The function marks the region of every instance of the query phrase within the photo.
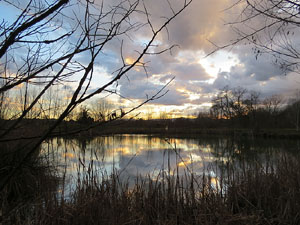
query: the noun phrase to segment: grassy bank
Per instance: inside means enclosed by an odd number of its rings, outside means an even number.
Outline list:
[[[210,176],[202,175],[197,176],[188,172],[182,178],[175,173],[162,172],[154,178],[137,178],[134,186],[130,186],[126,180],[122,179],[116,171],[113,175],[98,174],[91,169],[83,179],[78,180],[77,186],[68,198],[64,198],[59,194],[49,187],[52,182],[45,180],[45,173],[24,172],[22,176],[31,176],[35,185],[19,183],[24,179],[15,179],[1,194],[1,202],[3,214],[3,224],[81,224],[130,224],[134,225],[141,224],[204,224],[211,225],[220,224],[224,225],[229,224],[277,224],[300,224],[300,159],[283,156],[274,164],[246,166],[237,172],[231,164],[224,165],[224,173],[220,176],[215,186]],[[32,190],[15,191],[12,187],[21,186],[34,188]],[[29,197],[28,193],[35,193]]]

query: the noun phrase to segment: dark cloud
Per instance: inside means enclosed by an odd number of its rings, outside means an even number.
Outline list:
[[[241,64],[243,64],[245,68],[244,75],[249,77],[250,76],[254,76],[255,80],[260,81],[264,81],[268,80],[273,77],[279,76],[283,76],[284,72],[279,66],[274,64],[273,59],[268,55],[259,56],[258,58],[255,57],[252,51],[246,48],[244,48],[239,52],[238,56]]]
[[[160,82],[165,83],[169,81],[169,80],[174,78],[174,76],[172,75],[162,75],[164,76],[160,76],[159,79]]]
[[[198,49],[209,51],[213,47],[208,40],[213,40],[219,43],[229,39],[232,34],[224,32],[227,28],[223,26],[225,17],[231,16],[231,14],[227,14],[224,9],[231,5],[232,1],[206,0],[198,0],[192,2],[188,8],[178,16],[174,22],[169,25],[168,33],[164,33],[162,39],[164,43],[170,41],[180,45],[181,49],[189,49],[194,50]],[[159,18],[161,17],[158,15],[163,15],[169,18],[172,14],[167,1],[163,0],[156,4],[148,4],[149,11]],[[183,5],[183,1],[170,0],[170,3],[174,9],[178,9]]]
[[[169,90],[167,94],[161,98],[157,100],[153,101],[153,103],[165,105],[178,105],[176,106],[182,105],[188,102],[188,96],[184,95],[183,93],[179,92],[174,89],[170,88],[168,88]]]
[[[150,82],[144,81],[140,82],[139,80],[126,81],[124,80],[121,84],[120,90],[120,94],[128,98],[139,99],[146,99],[148,95],[150,97],[159,91],[163,86],[164,85],[156,85]]]
[[[223,26],[222,17],[230,18],[231,15],[226,15],[223,11],[220,15],[220,11],[229,5],[229,1],[220,2],[215,0],[209,2],[206,0],[201,0],[192,2],[192,5],[170,24],[168,31],[169,37],[166,32],[158,36],[157,47],[153,47],[151,51],[166,48],[172,44],[177,44],[181,47],[173,50],[173,55],[168,52],[158,55],[144,57],[142,62],[146,62],[147,75],[141,67],[131,71],[119,81],[119,90],[121,95],[132,99],[144,99],[157,93],[163,86],[167,82],[175,76],[173,83],[167,88],[169,91],[165,96],[153,102],[152,104],[182,106],[186,104],[191,104],[193,109],[204,103],[210,102],[212,96],[220,89],[227,85],[231,87],[236,87],[240,86],[252,90],[261,92],[263,97],[278,92],[283,93],[296,86],[294,80],[298,78],[289,75],[285,77],[280,68],[274,65],[272,58],[264,55],[256,59],[251,46],[245,45],[241,45],[234,48],[232,52],[239,62],[226,71],[222,67],[214,82],[207,82],[213,76],[200,64],[199,51],[203,55],[213,49],[211,44],[207,40],[212,40],[217,43],[226,43],[228,40],[236,38],[236,34],[231,32],[228,28]],[[137,53],[135,50],[141,51],[150,36],[149,27],[139,31],[128,35],[132,38],[123,37],[112,41],[107,47],[106,51],[99,58],[98,64],[105,68],[110,73],[120,67],[122,63],[120,53],[121,40],[123,40],[123,55],[125,60],[128,56],[133,59],[137,57]],[[171,16],[172,12],[169,8],[167,1],[160,1],[159,3],[147,5],[152,13],[153,24],[158,25],[163,19],[157,15]],[[176,8],[180,8],[180,1],[169,1]],[[143,18],[140,14],[135,18]],[[229,60],[227,56],[224,60]]]
[[[297,89],[299,85],[300,77],[294,73],[290,73],[286,75],[277,67],[273,64],[271,59],[267,57],[261,59],[254,60],[250,59],[251,57],[250,55],[248,59],[244,58],[243,63],[232,67],[229,72],[220,72],[217,78],[214,82],[212,86],[216,91],[221,89],[227,85],[232,88],[237,87],[241,87],[245,88],[249,90],[257,91],[261,93],[261,97],[269,96],[275,94],[282,94],[287,93],[291,90]]]
[[[136,99],[140,99],[144,100],[153,96],[154,95],[164,87],[164,85],[156,84],[155,84],[151,82],[147,82],[146,79],[145,80],[141,80],[123,81],[120,89],[120,93],[121,95],[126,97],[127,98]],[[167,92],[165,91],[169,91],[165,95],[158,99],[151,102],[153,103],[167,105],[181,105],[188,101],[188,95],[185,94],[177,91],[176,88],[175,83],[171,84],[164,89],[165,90],[161,92],[161,94]]]
[[[141,67],[137,67],[120,80],[118,89],[121,95],[133,99],[144,99],[155,94],[175,75],[174,81],[166,88],[170,91],[164,96],[153,103],[163,105],[172,105],[181,106],[185,104],[192,104],[197,106],[210,101],[211,97],[220,89],[227,85],[231,87],[241,86],[250,90],[260,91],[264,95],[269,95],[276,92],[281,93],[287,92],[292,88],[297,88],[299,78],[294,74],[289,74],[285,76],[282,70],[274,64],[271,57],[265,55],[255,58],[250,45],[240,45],[233,48],[232,53],[237,57],[238,63],[229,69],[221,68],[214,82],[212,76],[201,63],[199,55],[205,55],[216,48],[208,41],[212,41],[220,45],[230,43],[230,40],[235,40],[237,36],[228,26],[224,26],[224,21],[233,21],[237,14],[231,11],[223,11],[232,4],[232,0],[225,1],[215,0],[194,0],[191,5],[169,24],[168,29],[163,31],[149,51],[155,52],[166,49],[173,44],[178,44],[179,48],[174,48],[172,52],[167,51],[163,54],[151,56],[147,55],[141,60],[146,64],[147,75]],[[136,59],[151,36],[151,30],[149,26],[145,26],[138,30],[134,30],[126,36],[119,36],[109,42],[96,60],[95,65],[107,73],[106,79],[114,77],[112,73],[122,66],[122,55],[125,61],[129,58]],[[163,18],[172,16],[172,11],[167,0],[157,1],[145,1],[155,30],[167,19]],[[131,23],[145,21],[146,16],[141,13],[132,14]],[[169,0],[174,10],[181,8],[184,1]],[[84,13],[75,5],[76,10],[65,14],[70,16],[76,12],[79,19],[84,17]],[[97,79],[101,80],[101,72],[97,78],[96,70],[92,87],[96,89],[101,83]],[[78,59],[84,63],[88,63],[89,57],[88,52],[81,55]],[[105,1],[105,8],[117,4],[121,0]],[[298,40],[295,34],[294,41]],[[121,56],[121,43],[123,48]],[[258,26],[258,22],[252,26]],[[224,61],[228,60],[227,56]],[[96,0],[99,4],[100,0]]]
[[[199,81],[207,80],[211,78],[213,78],[208,74],[207,74],[203,67],[198,63],[192,63],[188,64],[177,64],[172,67],[172,75],[173,73],[176,77],[176,80],[185,81]]]

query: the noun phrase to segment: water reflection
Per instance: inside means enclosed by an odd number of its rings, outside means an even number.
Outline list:
[[[91,172],[99,174],[111,174],[114,170],[124,178],[133,180],[138,176],[149,176],[155,179],[163,172],[170,174],[176,173],[181,174],[188,172],[198,175],[207,174],[211,176],[212,183],[216,185],[219,174],[230,165],[237,169],[242,169],[246,166],[259,165],[263,167],[267,164],[275,161],[278,154],[285,152],[292,154],[296,154],[300,146],[298,141],[287,141],[247,139],[213,138],[189,139],[181,139],[177,138],[167,139],[142,135],[120,135],[116,136],[111,136],[99,137],[91,139],[72,139],[54,138],[45,142],[42,146],[42,154],[46,155],[55,167],[57,167],[61,176],[65,178],[68,189],[74,189],[74,185],[76,178],[85,176]]]

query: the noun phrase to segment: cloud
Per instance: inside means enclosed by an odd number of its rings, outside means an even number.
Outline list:
[[[189,101],[188,98],[188,96],[182,93],[177,91],[176,89],[172,88],[167,88],[169,89],[168,93],[164,96],[152,102],[156,104],[167,105],[165,106],[171,105],[175,105],[179,106],[184,104]]]
[[[207,41],[212,39],[219,42],[227,38],[223,31],[228,28],[223,26],[224,22],[221,21],[227,16],[223,10],[231,4],[230,1],[209,0],[211,1],[203,0],[192,1],[190,6],[177,17],[169,26],[168,33],[164,33],[162,39],[164,43],[169,41],[173,43],[179,44],[181,49],[187,49],[192,50],[199,49],[207,51],[212,50],[212,45]],[[165,0],[155,4],[148,4],[147,6],[150,12],[157,17],[162,15],[169,17],[173,14]],[[183,5],[183,1],[170,0],[170,3],[174,9],[179,9]]]
[[[249,48],[245,47],[238,52],[238,57],[240,61],[240,63],[244,65],[245,68],[244,75],[249,77],[250,76],[254,76],[255,80],[260,81],[264,81],[268,80],[273,77],[280,76],[284,75],[284,71],[277,65],[274,64],[273,59],[270,55],[266,55],[260,56],[256,58],[253,53]]]
[[[207,84],[201,83],[213,78],[199,62],[199,50],[203,51],[208,49],[211,44],[206,40],[208,36],[212,37],[219,33],[218,26],[220,18],[217,14],[224,4],[217,4],[217,7],[204,1],[193,1],[192,5],[177,18],[168,25],[169,37],[165,31],[158,37],[156,44],[161,47],[152,46],[152,51],[156,51],[156,48],[160,49],[167,48],[172,44],[179,44],[180,48],[173,49],[173,56],[167,52],[159,55],[144,57],[143,62],[146,62],[147,76],[141,67],[131,71],[119,81],[121,95],[133,99],[143,99],[156,93],[167,82],[175,75],[175,79],[172,85],[168,87],[169,91],[168,94],[156,101],[157,104],[170,105],[182,105],[193,102],[197,103],[207,101],[207,94],[204,98],[202,92],[208,91]],[[120,54],[121,44],[123,40],[123,48],[122,50],[124,58],[136,58],[138,54],[135,50],[140,51],[145,45],[151,34],[149,27],[145,27],[137,32],[129,33],[130,38],[122,36],[108,44],[104,54],[102,54],[95,63],[101,66],[109,73],[119,68],[122,62]],[[151,15],[151,20],[156,28],[163,21],[162,16],[170,17],[172,13],[167,1],[160,1],[156,4],[151,4],[147,5],[149,11]],[[182,2],[174,0],[170,2],[174,10],[182,7]],[[143,15],[134,14],[133,21],[137,21],[140,18],[146,19]],[[93,86],[96,86],[96,81]]]
[[[171,74],[174,74],[176,78],[176,80],[185,81],[200,81],[207,80],[212,78],[213,77],[208,74],[207,74],[204,68],[198,63],[191,63],[187,64],[181,63],[179,63],[170,68],[171,70]]]
[[[164,149],[161,147],[157,149],[144,149],[136,155],[121,155],[119,163],[119,169],[124,172],[131,177],[135,177],[137,173],[143,176],[150,175],[156,176],[163,171],[170,169],[172,172],[178,169],[179,175],[184,175],[188,166],[190,170],[193,166],[193,173],[200,175],[204,173],[202,172],[207,172],[207,169],[211,163],[212,154],[209,152],[200,151],[199,146],[194,146],[194,142],[189,142],[191,143],[185,145],[178,143],[177,152],[180,152],[180,160],[177,155],[168,145],[168,148]],[[185,147],[189,146],[189,151],[185,151],[179,147]]]
[[[141,67],[131,71],[119,81],[119,90],[121,95],[134,100],[141,100],[153,95],[162,88],[164,84],[175,76],[173,83],[166,88],[170,91],[164,96],[152,103],[168,106],[183,106],[195,109],[202,104],[206,104],[218,90],[227,85],[231,87],[242,87],[261,92],[263,97],[276,93],[284,93],[297,86],[298,77],[294,74],[289,74],[285,76],[282,70],[274,64],[271,56],[264,55],[256,59],[250,45],[236,45],[230,52],[226,50],[218,57],[211,61],[211,67],[215,67],[220,72],[213,74],[201,63],[203,56],[215,48],[210,41],[220,45],[229,43],[237,38],[237,34],[232,31],[229,26],[224,26],[224,21],[234,21],[239,11],[223,11],[232,4],[231,0],[222,1],[216,0],[194,0],[189,8],[184,11],[168,25],[168,31],[164,30],[157,38],[156,42],[151,48],[152,53],[178,43],[179,47],[174,48],[172,52],[151,56],[147,55],[141,60],[146,64],[147,75]],[[122,65],[121,52],[121,43],[123,43],[122,51],[124,58],[136,58],[151,36],[151,30],[148,25],[139,30],[130,33],[126,36],[121,36],[109,42],[104,52],[96,63],[105,68],[108,73],[112,73]],[[172,17],[172,11],[167,1],[159,1],[154,3],[147,0],[146,5],[155,29],[166,19],[161,16]],[[133,14],[132,21],[145,21],[145,14]],[[182,5],[182,1],[170,0],[173,10],[179,9]],[[232,54],[237,58],[235,64],[226,64]],[[254,26],[259,25],[257,22]]]
[[[249,90],[257,91],[261,93],[261,97],[269,96],[275,94],[284,94],[289,92],[298,88],[300,81],[300,77],[295,73],[289,73],[285,75],[282,70],[272,63],[272,59],[269,57],[261,57],[256,60],[254,56],[250,54],[244,54],[240,57],[241,63],[232,67],[229,72],[220,72],[217,78],[212,85],[215,91],[222,89],[223,87],[227,85],[232,88],[240,86]]]
[[[138,83],[136,80],[132,82],[128,82],[127,84],[122,83],[124,84],[121,87],[120,92],[122,96],[126,96],[127,98],[142,99],[146,99],[148,95],[150,97],[159,91],[162,87],[161,85],[156,85],[149,82],[143,82],[139,84]]]
[[[145,75],[136,73],[134,77],[138,77],[138,79],[133,79],[129,81],[124,79],[123,79],[121,83],[120,94],[126,98],[144,100],[153,96],[159,92],[164,86],[163,84],[156,84],[152,82],[146,77],[145,79]],[[183,93],[177,91],[175,83],[176,82],[172,83],[164,89],[165,90],[160,93],[162,94],[168,91],[168,93],[162,97],[152,102],[153,103],[167,105],[179,105],[184,104],[187,100],[188,102],[188,96],[187,96]]]
[[[275,66],[271,56],[264,55],[256,59],[250,45],[238,45],[231,49],[225,49],[223,53],[213,59],[202,58],[216,47],[209,42],[211,41],[219,45],[227,44],[236,39],[238,35],[228,26],[224,26],[225,21],[234,21],[239,14],[239,7],[223,11],[232,4],[234,0],[194,0],[191,5],[168,25],[168,29],[164,29],[159,35],[149,50],[153,53],[168,48],[175,43],[179,46],[162,54],[151,56],[147,55],[140,61],[145,64],[146,74],[143,67],[136,67],[125,75],[118,83],[118,90],[121,95],[134,100],[142,100],[157,93],[169,80],[175,77],[174,81],[166,88],[170,91],[164,96],[153,102],[158,105],[173,106],[181,106],[192,109],[196,109],[199,105],[209,102],[212,96],[220,89],[227,85],[234,87],[240,86],[252,90],[260,91],[265,96],[275,93],[286,93],[292,88],[297,88],[299,78],[294,74],[290,73],[285,76],[278,66]],[[114,77],[113,73],[123,65],[122,58],[129,64],[140,55],[146,43],[150,40],[152,33],[150,26],[146,25],[138,29],[130,30],[127,35],[122,35],[115,37],[105,45],[95,63],[94,75],[89,93]],[[145,2],[152,24],[155,30],[164,22],[173,15],[172,10],[177,10],[181,8],[184,1],[172,0],[164,0],[160,1],[150,0]],[[78,20],[83,21],[84,15],[84,10],[80,10],[80,6],[75,4],[69,7],[64,15],[71,17],[76,13]],[[139,22],[143,23],[147,22],[145,14],[137,12],[131,15],[131,23]],[[80,61],[83,65],[88,64],[90,57],[87,51],[75,59]],[[106,1],[104,7],[106,11],[110,6],[118,4],[121,0]],[[72,27],[73,20],[66,18],[64,27]],[[231,55],[236,56],[236,62],[225,65],[230,59]],[[125,9],[131,1],[124,1]],[[295,34],[290,41],[298,41]],[[76,43],[77,33],[71,41]],[[124,29],[129,25],[126,24],[119,29]],[[142,3],[138,8],[144,10]],[[100,5],[100,0],[94,1]],[[214,67],[216,71],[209,70]],[[252,25],[258,26],[259,22]],[[206,59],[208,63],[203,63]]]

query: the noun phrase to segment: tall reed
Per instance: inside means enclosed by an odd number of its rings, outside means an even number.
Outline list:
[[[133,185],[116,171],[111,174],[97,173],[91,169],[82,177],[78,179],[75,189],[68,198],[54,192],[49,188],[45,188],[50,184],[40,177],[45,177],[45,172],[35,177],[37,185],[34,197],[28,200],[22,192],[16,207],[13,201],[8,201],[11,185],[5,192],[1,193],[1,203],[4,210],[4,224],[43,224],[48,225],[65,224],[76,225],[89,224],[122,225],[158,224],[162,225],[173,224],[202,224],[206,225],[219,224],[226,225],[237,224],[251,224],[255,225],[272,224],[300,224],[300,158],[283,155],[274,163],[263,165],[245,166],[240,171],[235,170],[233,165],[227,165],[224,169],[224,173],[219,176],[216,185],[212,182],[214,178],[206,174],[196,175],[188,171],[182,176],[175,171],[162,171],[155,177],[151,176],[143,177],[137,176]],[[25,173],[21,176],[31,177],[31,173]],[[39,189],[42,185],[44,189]]]

